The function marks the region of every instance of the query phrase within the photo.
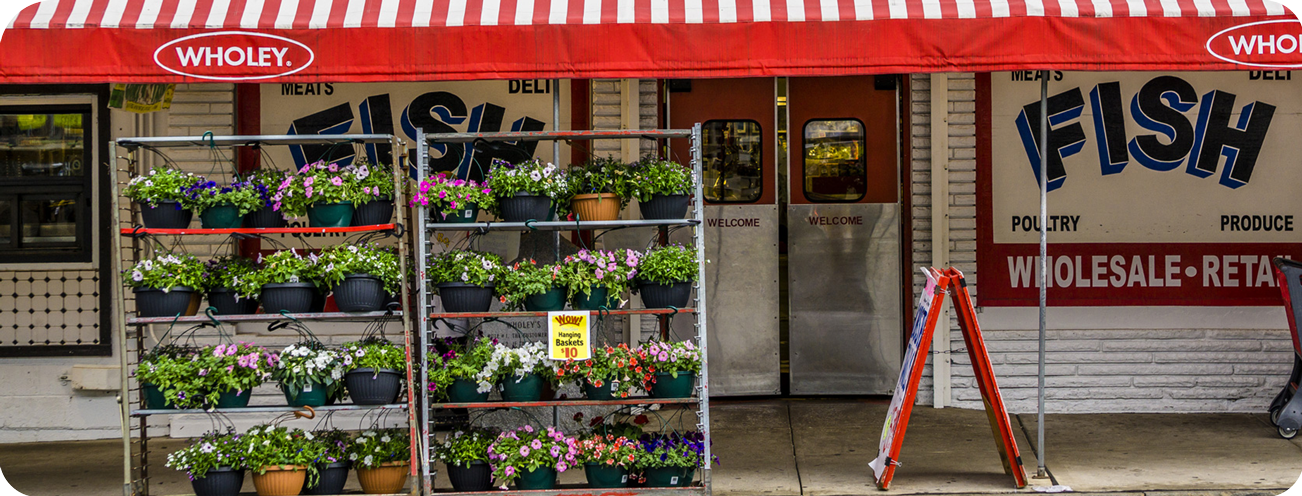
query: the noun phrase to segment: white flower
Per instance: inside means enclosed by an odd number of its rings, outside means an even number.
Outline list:
[[[371,455],[367,455],[363,460],[363,464],[366,465],[371,465],[373,462],[373,456]]]
[[[390,441],[391,440],[389,436],[386,435],[380,438],[381,443],[382,442],[386,443]]]
[[[540,181],[542,178],[542,174],[538,171],[534,171],[530,173],[530,178],[535,181]]]

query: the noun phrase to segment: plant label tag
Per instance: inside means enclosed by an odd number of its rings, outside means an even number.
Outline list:
[[[553,360],[574,360],[578,361],[587,360],[591,357],[590,322],[590,313],[586,311],[560,311],[548,313],[548,344],[549,358]]]
[[[621,481],[621,483],[627,483],[628,481],[628,477],[627,475],[623,475]]]
[[[309,393],[313,391],[312,383],[308,383],[302,388],[302,392],[307,393]]]
[[[474,216],[474,211],[468,208],[465,212],[464,217],[468,219],[473,218]]]
[[[672,476],[670,480],[670,485],[677,485],[678,483],[679,477],[677,476]]]

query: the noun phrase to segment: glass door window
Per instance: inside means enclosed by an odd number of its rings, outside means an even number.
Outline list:
[[[863,123],[856,119],[809,120],[803,127],[803,192],[808,201],[822,202],[853,203],[863,199],[867,188],[866,137]]]
[[[703,189],[706,200],[713,203],[752,203],[759,200],[763,191],[763,139],[762,130],[758,122],[751,120],[711,120],[704,123],[702,130]]]

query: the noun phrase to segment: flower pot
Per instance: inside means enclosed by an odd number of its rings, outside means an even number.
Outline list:
[[[514,376],[503,379],[501,383],[502,387],[502,399],[505,401],[538,401],[542,398],[543,378],[536,374],[528,374],[522,377]]]
[[[237,299],[235,291],[225,288],[215,288],[208,291],[208,301],[210,306],[214,308],[216,313],[220,315],[244,315],[256,313],[257,309],[259,305],[258,300],[246,297]]]
[[[238,208],[229,202],[227,202],[205,209],[200,213],[201,228],[208,229],[227,229],[240,228],[243,220]]]
[[[467,202],[460,205],[457,210],[450,214],[444,215],[441,210],[441,206],[431,209],[429,217],[433,223],[472,223],[476,221],[478,216],[479,208],[478,204],[474,202]]]
[[[694,475],[695,467],[661,467],[659,468],[649,468],[644,470],[645,483],[645,487],[683,487],[691,485]]]
[[[343,494],[344,487],[347,481],[348,475],[350,468],[350,462],[346,461],[324,464],[318,464],[319,478],[318,482],[316,486],[310,487],[305,483],[301,494],[312,495],[334,495]]]
[[[582,385],[587,399],[592,400],[610,400],[615,399],[613,391],[615,384],[612,380],[604,380],[602,386],[599,388],[593,385],[592,383],[585,379]]]
[[[385,224],[390,223],[394,212],[394,204],[391,198],[384,198],[370,201],[358,205],[352,215],[351,225],[356,226],[363,226]]]
[[[643,202],[639,202],[639,209],[644,220],[671,220],[684,218],[690,206],[690,195],[671,195],[653,194],[650,200]]]
[[[486,462],[479,461],[471,462],[465,467],[453,464],[447,465],[448,476],[453,487],[457,492],[482,491],[492,490],[492,469]]]
[[[258,496],[296,496],[300,494],[307,476],[307,467],[295,465],[279,465],[275,466],[262,467],[263,473],[259,473],[255,470],[252,478]]]
[[[134,288],[133,292],[136,297],[137,317],[173,317],[177,315],[184,315],[191,316],[197,314],[197,304],[194,312],[191,311],[192,300],[196,292],[193,288],[182,286],[175,286],[167,290],[152,288]]]
[[[377,372],[371,368],[358,368],[345,373],[344,380],[354,404],[361,405],[382,405],[395,403],[400,393],[401,387],[401,375],[398,370],[388,369],[381,369]]]
[[[408,462],[384,462],[379,467],[371,468],[356,468],[358,479],[364,493],[371,494],[393,494],[402,492],[408,478]]]
[[[516,489],[521,490],[543,490],[554,489],[556,485],[557,472],[554,468],[548,467],[541,467],[537,469],[528,471],[522,470],[517,473],[518,476],[515,481]]]
[[[244,223],[246,227],[253,228],[282,228],[287,227],[288,223],[283,214],[279,211],[273,210],[272,206],[266,206],[249,213],[244,216]]]
[[[203,477],[194,479],[190,482],[197,496],[235,496],[240,492],[245,474],[244,470],[235,470],[229,467],[218,467],[207,471]]]
[[[289,406],[297,407],[308,406],[316,407],[325,405],[327,400],[328,395],[327,386],[321,383],[312,383],[302,387],[282,385],[280,386]]]
[[[601,193],[599,194],[585,194],[575,195],[571,202],[571,209],[576,215],[579,221],[609,221],[618,219],[621,208],[621,200],[618,195],[611,193]]]
[[[377,277],[366,274],[350,274],[345,276],[345,279],[333,288],[335,302],[340,311],[347,312],[367,312],[379,310],[384,306],[386,295],[382,281]]]
[[[181,208],[179,202],[170,200],[161,200],[156,202],[156,206],[152,207],[147,204],[140,203],[141,217],[146,228],[167,229],[184,229],[188,227],[193,217],[193,211]]]
[[[619,466],[594,463],[584,463],[584,470],[589,486],[593,488],[620,488],[628,486],[629,478],[627,469]]]
[[[455,403],[461,403],[482,402],[487,401],[490,392],[478,393],[478,383],[465,379],[455,379],[448,389],[448,402]]]
[[[297,283],[274,283],[264,284],[261,288],[261,302],[266,313],[271,314],[279,313],[283,310],[292,313],[305,313],[310,311],[316,291],[315,284],[299,282]]]
[[[231,390],[229,391],[221,392],[217,401],[216,408],[226,409],[233,408],[244,408],[248,406],[252,392],[248,390],[240,392],[240,391]]]
[[[544,293],[525,296],[524,303],[525,310],[530,311],[559,311],[564,309],[565,305],[565,290],[562,288],[552,288]]]
[[[354,211],[353,202],[345,201],[334,203],[314,203],[306,209],[309,221],[309,227],[320,227],[324,228],[335,227],[349,227]]]
[[[608,288],[604,286],[593,286],[587,295],[580,292],[572,298],[571,304],[574,310],[598,310],[603,306],[611,309],[610,299],[608,296]]]
[[[312,300],[309,307],[308,312],[313,313],[321,313],[325,311],[326,301],[328,297],[326,293],[316,286],[313,286]]]
[[[650,396],[657,398],[687,398],[691,397],[695,387],[696,374],[694,372],[680,371],[675,379],[671,373],[655,373],[655,381],[650,392]]]
[[[662,284],[643,281],[639,287],[639,293],[646,308],[687,308],[691,302],[691,295],[693,283],[691,281],[675,282],[671,284]]]
[[[530,220],[542,221],[547,219],[551,208],[552,199],[545,196],[518,193],[514,196],[498,198],[503,220],[507,222],[524,222]]]
[[[456,282],[444,282],[437,285],[445,312],[484,312],[488,311],[493,300],[493,285],[483,286],[477,286],[469,284]]]
[[[141,389],[141,394],[144,400],[145,408],[154,410],[165,409],[176,409],[177,407],[166,402],[166,398],[159,387],[153,384],[147,383],[140,383]]]

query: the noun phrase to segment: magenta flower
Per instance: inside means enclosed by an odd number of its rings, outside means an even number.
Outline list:
[[[338,170],[338,165],[334,163],[331,163],[328,167],[329,171],[332,172],[337,172]]]
[[[526,446],[522,446],[519,451],[520,455],[523,457],[528,457],[531,452],[531,450]]]
[[[530,443],[530,447],[534,449],[540,449],[542,448],[542,444],[541,440],[537,439],[535,439]]]
[[[332,185],[337,186],[342,186],[342,178],[338,177],[333,177],[330,181]],[[333,163],[331,167],[334,167]]]
[[[308,186],[310,187],[306,187],[305,194],[307,198],[311,198],[313,195],[314,190],[313,187]]]
[[[315,177],[307,177],[304,181],[304,186],[309,187],[313,185],[315,180]]]

